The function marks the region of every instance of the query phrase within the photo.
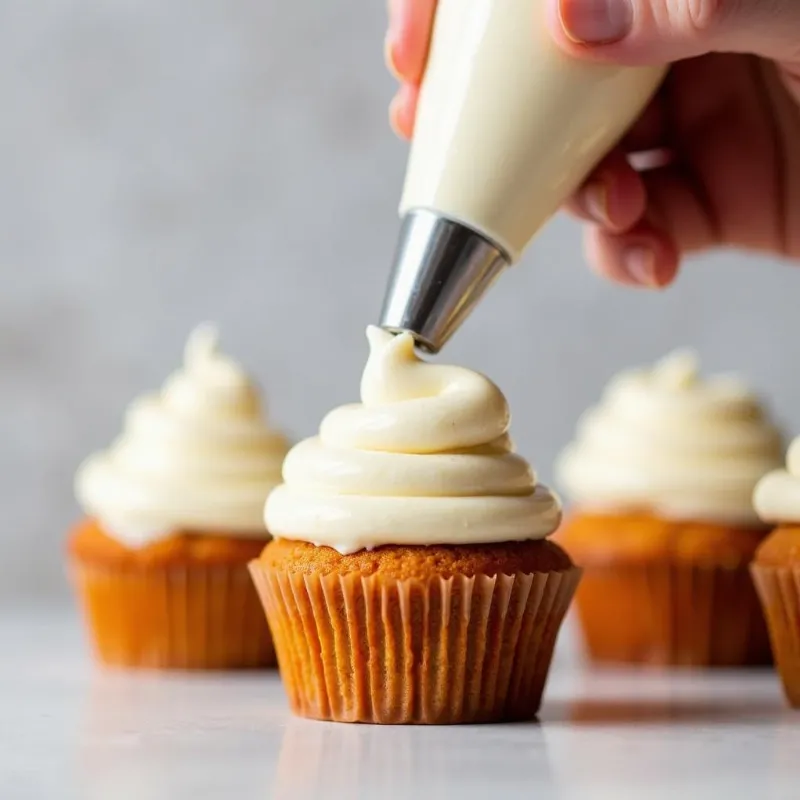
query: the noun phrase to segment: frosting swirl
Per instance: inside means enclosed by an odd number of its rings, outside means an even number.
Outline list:
[[[217,531],[228,535],[266,537],[262,514],[263,502],[270,489],[280,480],[280,466],[289,445],[283,435],[268,428],[257,388],[240,366],[217,350],[217,333],[211,326],[201,326],[192,333],[186,346],[184,368],[170,376],[160,392],[136,399],[127,410],[123,433],[108,450],[92,455],[80,466],[76,478],[76,494],[85,511],[101,521],[109,534],[131,546],[140,546],[182,530]]]
[[[510,417],[505,397],[487,377],[463,368],[427,363],[418,358],[410,334],[395,336],[372,326],[367,332],[371,350],[361,381],[362,402],[337,408],[324,418],[318,436],[302,441],[289,452],[283,467],[284,483],[270,494],[265,509],[266,523],[275,536],[327,545],[344,554],[384,545],[468,544],[543,538],[554,531],[560,520],[560,502],[546,487],[538,485],[529,464],[514,452],[508,432]]]
[[[793,440],[789,447],[786,459],[786,468],[774,470],[767,474],[758,482],[753,495],[754,507],[760,518],[766,522],[777,523],[800,523],[800,437]]]
[[[782,437],[755,396],[735,377],[723,375],[700,379],[696,359],[691,352],[675,352],[650,369],[625,372],[611,381],[599,406],[588,411],[579,421],[576,440],[565,449],[557,465],[558,481],[580,506],[613,511],[644,510],[670,518],[751,524],[758,521],[750,497],[758,479],[781,462]]]

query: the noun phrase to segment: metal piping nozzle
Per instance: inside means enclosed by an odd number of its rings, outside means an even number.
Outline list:
[[[380,326],[393,333],[411,332],[421,348],[436,354],[460,326],[495,280],[510,264],[510,259],[499,247],[468,226],[427,209],[413,209],[404,216],[394,260],[380,318]]]

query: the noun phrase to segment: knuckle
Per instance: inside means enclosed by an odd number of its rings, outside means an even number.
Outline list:
[[[660,20],[671,28],[676,29],[688,34],[706,34],[716,29],[731,10],[732,6],[736,4],[737,0],[668,0],[665,4],[665,19]]]
[[[724,13],[724,6],[730,4],[723,0],[684,0],[687,7],[686,11],[689,24],[698,31],[705,31],[713,28],[717,25]]]

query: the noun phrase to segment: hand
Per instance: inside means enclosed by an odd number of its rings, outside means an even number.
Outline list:
[[[598,166],[569,203],[567,209],[589,223],[585,243],[590,264],[601,274],[626,284],[663,288],[674,279],[683,255],[718,246],[733,246],[800,259],[800,0],[548,0],[548,22],[554,39],[565,51],[577,57],[634,65],[675,62],[655,98],[618,146]],[[423,77],[436,0],[390,0],[390,28],[386,43],[387,62],[402,84],[390,107],[391,124],[401,136],[411,136],[419,85]]]

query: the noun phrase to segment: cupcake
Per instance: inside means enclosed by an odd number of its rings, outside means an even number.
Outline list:
[[[275,538],[250,568],[272,629],[281,673],[294,712],[302,716],[337,721],[385,723],[456,723],[533,718],[538,709],[560,625],[580,575],[560,547],[546,540],[560,521],[560,501],[534,475],[526,461],[514,453],[508,434],[509,414],[504,396],[490,380],[466,369],[421,362],[408,333],[396,337],[374,327],[368,330],[371,351],[361,383],[362,403],[337,408],[323,420],[318,436],[299,443],[289,454],[283,468],[284,483],[272,492],[266,504],[266,521]]]
[[[262,506],[270,489],[280,481],[280,467],[288,446],[286,439],[267,425],[257,389],[241,367],[217,351],[215,330],[202,326],[192,334],[186,347],[184,368],[168,379],[161,392],[139,398],[128,409],[122,434],[108,450],[91,456],[77,471],[76,495],[87,516],[73,529],[68,543],[69,569],[100,661],[114,666],[171,668],[245,668],[274,664],[274,651],[260,604],[247,571],[247,563],[259,554],[269,538],[263,522]]]
[[[575,601],[590,656],[595,660],[704,667],[768,663],[770,656],[765,626],[747,567],[767,531],[752,507],[752,491],[758,479],[781,462],[782,443],[780,434],[757,399],[743,383],[731,375],[701,379],[693,354],[677,351],[650,370],[629,371],[611,381],[600,404],[581,419],[575,441],[567,447],[557,465],[557,480],[575,503],[557,538],[585,573]]]
[[[758,548],[751,570],[767,621],[774,655],[788,701],[794,708],[800,708],[800,437],[792,442],[787,455],[786,469],[777,469],[762,478],[754,491],[754,505],[761,519],[777,527]]]

